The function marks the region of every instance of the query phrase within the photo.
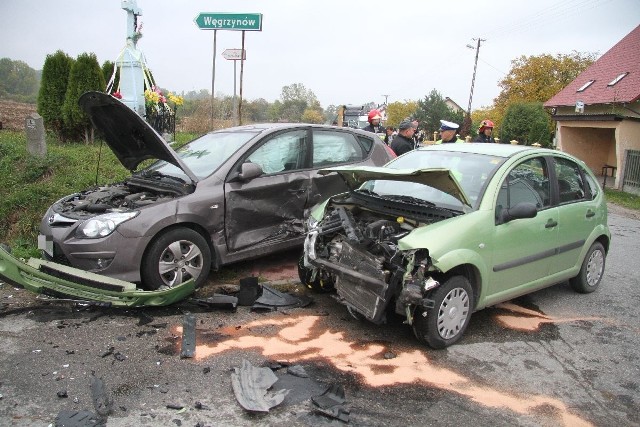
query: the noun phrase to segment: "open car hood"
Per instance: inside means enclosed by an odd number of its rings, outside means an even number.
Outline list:
[[[149,159],[163,160],[174,165],[182,170],[195,184],[199,181],[190,169],[183,163],[176,153],[160,135],[139,115],[119,100],[103,92],[86,92],[79,98],[79,104],[82,109],[89,117],[94,127],[103,133],[106,142],[119,160],[132,173],[142,161]]]
[[[346,166],[344,167],[326,168],[319,171],[318,173],[324,175],[334,172],[338,173],[345,182],[351,191],[355,190],[365,182],[371,180],[387,180],[419,183],[425,185],[435,188],[454,197],[467,206],[472,206],[468,198],[457,180],[453,175],[450,170],[445,168],[429,169],[395,169],[387,167],[363,166],[352,167]]]

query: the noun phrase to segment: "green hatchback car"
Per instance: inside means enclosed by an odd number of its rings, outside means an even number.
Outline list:
[[[568,281],[578,293],[594,292],[601,282],[611,238],[607,223],[607,208],[603,192],[591,170],[579,159],[559,151],[521,146],[490,144],[444,144],[420,148],[397,158],[383,167],[340,167],[325,169],[321,173],[338,172],[351,191],[330,198],[312,210],[307,222],[308,233],[299,267],[300,280],[317,291],[336,290],[340,300],[352,315],[382,324],[390,311],[404,316],[419,340],[438,350],[460,341],[474,311],[556,284]]]

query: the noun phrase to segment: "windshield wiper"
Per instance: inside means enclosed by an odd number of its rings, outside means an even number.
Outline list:
[[[371,195],[374,196],[378,196],[379,198],[379,194],[371,190],[367,189],[359,188],[361,189],[357,189],[354,191],[358,192]]]
[[[168,179],[176,181],[183,184],[187,182],[183,179],[175,176],[164,174],[156,170],[152,170],[154,171],[145,171],[141,173],[141,176],[145,178],[152,178],[160,180],[164,179]]]
[[[399,201],[410,203],[418,205],[429,206],[435,206],[435,203],[431,202],[425,200],[410,196],[402,195],[385,195],[383,198],[390,200]]]

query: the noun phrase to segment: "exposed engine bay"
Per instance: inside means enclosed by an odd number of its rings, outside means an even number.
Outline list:
[[[105,213],[115,211],[120,212],[137,209],[150,205],[171,200],[176,197],[192,193],[196,186],[186,184],[182,179],[154,173],[143,173],[132,177],[123,182],[105,186],[96,186],[79,193],[72,194],[56,202],[52,207],[55,212],[69,218],[81,220]]]
[[[417,306],[429,306],[428,291],[440,285],[427,273],[432,263],[427,249],[403,251],[398,249],[398,241],[416,229],[455,216],[451,211],[435,207],[409,205],[398,202],[387,203],[377,209],[370,202],[365,206],[349,198],[343,202],[330,204],[322,221],[309,232],[305,244],[305,265],[312,269],[314,274],[330,277],[342,303],[346,304],[351,313],[356,312],[375,323],[383,323],[386,319],[385,312],[391,302],[395,301],[394,312],[407,316],[411,323],[411,311]]]

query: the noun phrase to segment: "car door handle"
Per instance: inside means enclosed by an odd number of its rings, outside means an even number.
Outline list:
[[[300,195],[305,193],[307,191],[304,189],[299,189],[295,190],[293,189],[289,189],[288,192],[295,195]]]
[[[552,228],[557,226],[558,224],[558,222],[554,220],[550,219],[546,222],[545,228]]]
[[[595,216],[595,212],[593,210],[589,209],[588,209],[586,214],[586,218],[590,218],[594,216]]]

